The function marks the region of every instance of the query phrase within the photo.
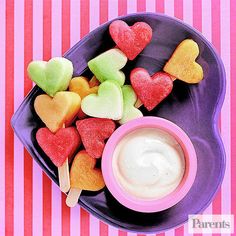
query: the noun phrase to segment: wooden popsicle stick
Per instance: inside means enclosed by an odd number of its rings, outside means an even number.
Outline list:
[[[138,98],[134,106],[137,108],[140,108],[143,104],[139,98]]]
[[[70,183],[69,168],[68,157],[63,164],[62,166],[58,167],[58,171],[59,181],[60,190],[65,193],[69,191],[70,189]],[[62,128],[65,128],[65,122],[62,126]]]
[[[74,207],[77,203],[82,191],[81,189],[73,188],[71,188],[67,196],[66,201],[66,205],[69,207]]]
[[[58,166],[58,170],[59,182],[60,190],[65,193],[69,191],[70,189],[70,182],[69,169],[68,158],[67,158],[63,165],[59,167]]]
[[[101,85],[100,84],[99,80],[94,76],[93,76],[89,82],[90,89],[91,88],[97,86]]]

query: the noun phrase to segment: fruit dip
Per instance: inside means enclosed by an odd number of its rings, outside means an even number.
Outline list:
[[[112,165],[113,172],[116,180],[120,186],[124,191],[137,198],[148,200],[159,199],[166,196],[175,190],[181,181],[185,171],[185,160],[183,151],[180,145],[173,136],[163,130],[155,128],[140,128],[124,136],[117,145],[113,154]]]

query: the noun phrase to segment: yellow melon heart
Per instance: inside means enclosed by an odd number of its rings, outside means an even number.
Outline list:
[[[102,174],[101,169],[95,168],[96,163],[96,159],[88,155],[86,151],[82,150],[75,156],[70,172],[70,180],[71,188],[75,188],[83,190],[96,191],[102,189],[105,185]]]
[[[78,77],[76,77],[71,80],[69,86],[69,91],[75,92],[76,93],[80,95],[81,99],[82,99],[86,96],[90,94],[94,93],[96,94],[98,90],[98,86],[90,87],[88,80],[88,79],[82,76]]]
[[[64,126],[69,126],[77,114],[80,108],[81,100],[80,96],[77,94],[73,92],[64,91],[62,92],[57,92],[55,96],[52,99],[49,95],[44,94],[37,96],[34,103],[34,107],[36,112],[40,118],[50,130],[50,131],[55,132]]]
[[[165,65],[163,70],[178,79],[191,84],[195,83],[199,83],[203,78],[203,70],[201,66],[197,63],[195,61],[199,54],[199,49],[198,44],[194,41],[190,39],[185,39],[187,40],[182,41],[177,47],[171,57]]]

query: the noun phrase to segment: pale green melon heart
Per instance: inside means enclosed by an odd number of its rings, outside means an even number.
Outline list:
[[[123,114],[121,120],[118,121],[120,122],[118,123],[123,124],[129,121],[143,116],[142,112],[138,109],[134,107],[135,104],[137,100],[137,96],[134,91],[131,85],[125,85],[122,87],[123,99]]]
[[[102,118],[106,118],[110,119],[117,120],[121,119],[123,111],[123,102],[122,91],[120,87],[116,82],[109,80],[107,80],[100,85],[98,90],[98,94],[91,94],[87,96],[82,100],[81,107],[83,112],[88,115],[94,117]]]
[[[73,66],[72,62],[65,58],[59,57],[55,57],[48,61],[49,62],[43,61],[33,61],[29,64],[27,69],[29,77],[43,90],[49,95],[53,97],[58,91],[64,91],[68,88],[70,80],[71,80],[73,72]]]
[[[123,85],[125,81],[125,77],[124,73],[120,70],[125,66],[127,62],[127,58],[123,52],[116,48],[107,51],[101,54],[88,62],[88,66],[93,73],[100,82],[104,82],[106,80],[112,80],[116,81],[121,87]]]

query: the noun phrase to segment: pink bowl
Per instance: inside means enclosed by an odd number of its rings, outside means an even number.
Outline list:
[[[131,121],[119,127],[112,135],[107,142],[103,153],[102,162],[102,171],[105,183],[107,187],[111,193],[121,204],[130,209],[140,212],[156,212],[164,210],[171,207],[176,204],[182,199],[184,198],[192,186],[195,179],[197,168],[197,159],[195,150],[193,145],[191,141],[184,131],[176,125],[169,121],[161,118],[153,117],[146,117],[139,118]],[[112,165],[112,161],[113,153],[117,145],[122,138],[129,133],[140,128],[155,128],[160,129],[167,132],[171,135],[178,141],[182,148],[185,156],[185,172],[182,180],[178,187],[174,191],[168,195],[160,199],[156,200],[145,200],[137,198],[131,195],[121,188],[117,182],[113,173]]]

